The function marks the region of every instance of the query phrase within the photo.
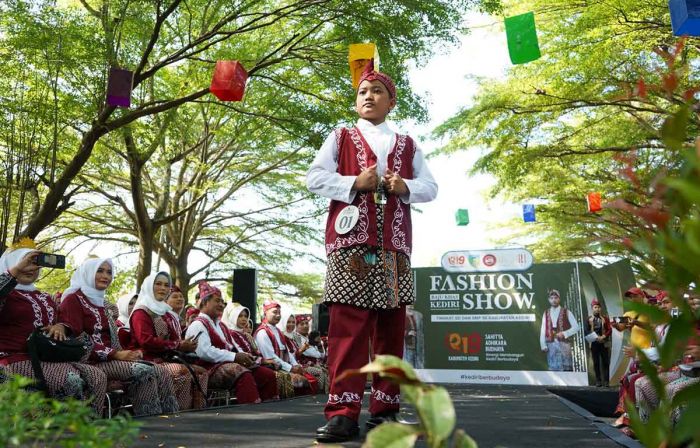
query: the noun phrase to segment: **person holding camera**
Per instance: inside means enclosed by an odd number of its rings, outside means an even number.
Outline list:
[[[630,359],[627,373],[621,378],[618,403],[615,412],[619,417],[613,426],[620,427],[629,425],[629,420],[625,408],[625,403],[626,399],[635,401],[635,382],[641,378],[643,374],[639,369],[636,359],[636,351],[651,348],[650,317],[631,310],[624,313],[621,318],[615,318],[612,327],[619,331],[630,331],[630,345],[623,347],[623,354]],[[643,290],[637,287],[632,287],[625,292],[624,296],[628,301],[638,303],[647,303],[647,297]]]
[[[4,376],[19,375],[37,380],[28,352],[27,339],[37,328],[41,329],[51,338],[58,341],[64,341],[70,332],[66,326],[58,322],[59,311],[50,294],[38,290],[34,284],[40,273],[40,268],[36,262],[41,252],[37,251],[33,242],[24,240],[21,247],[9,247],[0,258],[0,348],[0,371]],[[102,416],[107,385],[107,376],[99,369],[87,364],[76,362],[41,362],[40,364],[49,396],[72,397],[82,400],[92,399],[91,405],[96,415]]]
[[[174,390],[180,410],[205,408],[206,404],[208,377],[207,371],[202,367],[194,365],[189,366],[197,376],[196,381],[187,367],[180,362],[187,362],[183,355],[195,353],[198,342],[194,339],[183,339],[178,316],[166,301],[171,289],[170,275],[165,272],[150,274],[144,281],[129,320],[131,329],[131,347],[142,350],[145,359],[160,364],[173,378]],[[176,354],[181,361],[165,362]]]

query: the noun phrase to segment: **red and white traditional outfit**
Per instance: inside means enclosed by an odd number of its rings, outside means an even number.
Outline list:
[[[288,351],[293,354],[295,358],[303,368],[304,372],[314,377],[318,385],[316,390],[325,393],[329,393],[328,373],[327,369],[319,365],[302,361],[304,355],[299,344],[295,341],[295,331],[287,331],[287,323],[291,318],[294,323],[294,328],[296,328],[296,317],[290,310],[286,310],[282,313],[280,322],[276,326],[281,332]]]
[[[326,356],[325,351],[321,352],[316,346],[310,346],[304,351],[295,357],[303,366],[314,365],[325,366],[325,362]],[[295,316],[297,326],[292,334],[292,337],[295,343],[298,347],[302,347],[307,344],[309,344],[309,339],[307,335],[301,334],[298,330],[300,323],[306,321],[310,322],[312,318],[302,315]]]
[[[255,340],[261,353],[264,358],[273,360],[279,365],[281,370],[290,374],[296,395],[314,394],[318,391],[317,382],[313,376],[309,374],[304,375],[291,372],[293,366],[299,365],[293,353],[291,353],[286,343],[286,337],[278,328],[268,322],[265,316],[254,334]],[[266,301],[263,306],[263,316],[267,310],[274,308],[282,308],[279,303],[272,301]]]
[[[236,398],[238,403],[255,403],[277,398],[277,391],[276,378],[273,371],[265,368],[255,367],[250,370],[235,362],[238,349],[230,334],[230,330],[223,324],[219,318],[213,319],[205,313],[200,313],[189,326],[186,332],[186,338],[192,338],[199,335],[196,353],[200,359],[200,365],[208,369],[209,375],[209,383],[211,388],[234,390]],[[220,297],[220,290],[206,285],[204,288],[200,282],[200,301],[205,301],[217,293]]]
[[[264,359],[256,343],[251,334],[247,332],[245,328],[239,327],[237,323],[239,315],[245,310],[250,317],[250,309],[239,304],[229,303],[226,307],[222,316],[222,320],[227,326],[233,341],[237,348],[241,351],[249,354],[260,361],[263,367],[267,368],[273,371],[276,377],[277,391],[278,398],[290,398],[295,396],[295,392],[290,373],[277,369],[276,365],[270,360]]]
[[[153,288],[154,282],[159,275],[167,277],[170,282],[170,276],[164,272],[159,272],[146,278],[142,284],[138,299],[130,318],[131,349],[141,349],[145,359],[158,363],[162,368],[167,370],[173,379],[174,389],[180,410],[184,410],[193,408],[197,409],[205,407],[208,381],[208,374],[206,369],[198,366],[191,366],[197,374],[199,384],[202,390],[200,391],[186,366],[178,363],[165,362],[163,358],[170,352],[180,348],[182,330],[177,316],[166,302],[156,300]]]
[[[370,343],[374,354],[389,354],[402,358],[405,320],[405,306],[414,302],[413,281],[410,266],[412,235],[410,204],[431,201],[437,196],[437,185],[425,162],[422,151],[410,136],[395,133],[385,122],[376,125],[360,118],[354,127],[338,129],[327,137],[306,176],[309,190],[331,200],[325,235],[325,245],[328,258],[324,297],[330,312],[328,363],[331,387],[325,413],[327,419],[340,414],[357,422],[366,378],[359,376],[335,381],[346,369],[358,369],[368,362]],[[402,177],[409,191],[405,196],[389,195],[384,206],[376,204],[372,192],[357,192],[352,189],[356,178],[362,171],[375,164],[380,178],[389,169]],[[400,398],[399,387],[374,376],[369,411],[374,415],[398,412]],[[336,230],[336,221],[343,210],[351,205],[358,208],[359,217],[353,228],[341,235]],[[395,88],[388,76],[369,69],[360,80],[380,80],[395,99]]]
[[[58,309],[50,294],[41,292],[32,284],[27,285],[19,284],[9,273],[9,269],[17,264],[31,249],[22,248],[6,251],[0,258],[0,374],[6,376],[17,374],[30,378],[36,379],[27,350],[27,338],[36,329],[56,324],[58,320]],[[72,397],[83,400],[93,398],[92,406],[98,417],[102,415],[107,384],[107,377],[102,371],[88,364],[73,362],[56,363],[40,362],[49,395],[57,398]]]
[[[567,340],[577,333],[580,327],[575,317],[571,311],[558,305],[545,310],[542,319],[540,337],[540,345],[543,352],[546,348],[548,367],[550,371],[573,371],[573,359],[571,342]],[[563,333],[564,339],[557,338],[557,333]],[[549,294],[555,294],[559,297],[559,292],[554,290]]]
[[[104,290],[95,289],[95,276],[101,264],[107,262],[114,269],[110,259],[89,258],[73,273],[70,286],[63,295],[60,307],[60,322],[67,326],[76,335],[86,334],[93,346],[88,361],[106,373],[108,380],[124,381],[129,382],[127,393],[133,406],[135,415],[146,415],[179,411],[174,395],[172,379],[167,371],[156,365],[135,361],[122,361],[114,359],[115,354],[122,349],[117,334],[117,328],[114,320],[105,311]]]

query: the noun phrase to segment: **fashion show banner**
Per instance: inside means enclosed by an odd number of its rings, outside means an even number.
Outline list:
[[[589,365],[584,330],[590,311],[590,302],[595,297],[612,311],[621,310],[621,294],[635,282],[628,262],[621,262],[599,270],[586,263],[532,264],[531,257],[495,251],[482,254],[472,251],[468,253],[452,252],[443,257],[443,267],[414,269],[416,306],[407,313],[406,352],[405,359],[415,365],[424,381],[451,383],[570,385],[589,385]],[[487,255],[504,258],[509,270],[492,272],[493,259],[488,257],[485,265],[482,260]],[[523,269],[513,270],[518,259]],[[480,273],[479,264],[485,268]]]

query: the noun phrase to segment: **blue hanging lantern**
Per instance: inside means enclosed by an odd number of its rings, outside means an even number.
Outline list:
[[[669,5],[673,35],[678,36],[686,35],[700,37],[700,0],[669,0]]]
[[[524,222],[528,223],[529,222],[536,222],[535,208],[535,204],[525,204],[522,206],[523,210],[523,218]]]

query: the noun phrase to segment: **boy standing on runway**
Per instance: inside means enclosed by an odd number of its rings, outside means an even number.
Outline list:
[[[325,242],[328,261],[324,297],[330,313],[328,364],[331,387],[324,413],[328,423],[317,430],[317,439],[322,442],[338,443],[351,439],[359,433],[358,421],[365,381],[363,376],[334,381],[346,370],[360,368],[368,362],[370,342],[373,354],[389,354],[402,358],[405,320],[405,306],[414,302],[413,282],[410,264],[412,242],[410,204],[433,200],[437,193],[437,185],[424,161],[423,154],[410,137],[394,133],[385,122],[386,117],[396,105],[396,91],[393,81],[385,74],[375,71],[371,62],[360,79],[356,100],[356,110],[360,118],[355,127],[338,129],[327,138],[307,174],[307,185],[310,191],[331,199],[325,235]],[[399,410],[399,387],[374,376],[370,401],[371,418],[365,424],[370,429],[386,421],[395,421]]]

